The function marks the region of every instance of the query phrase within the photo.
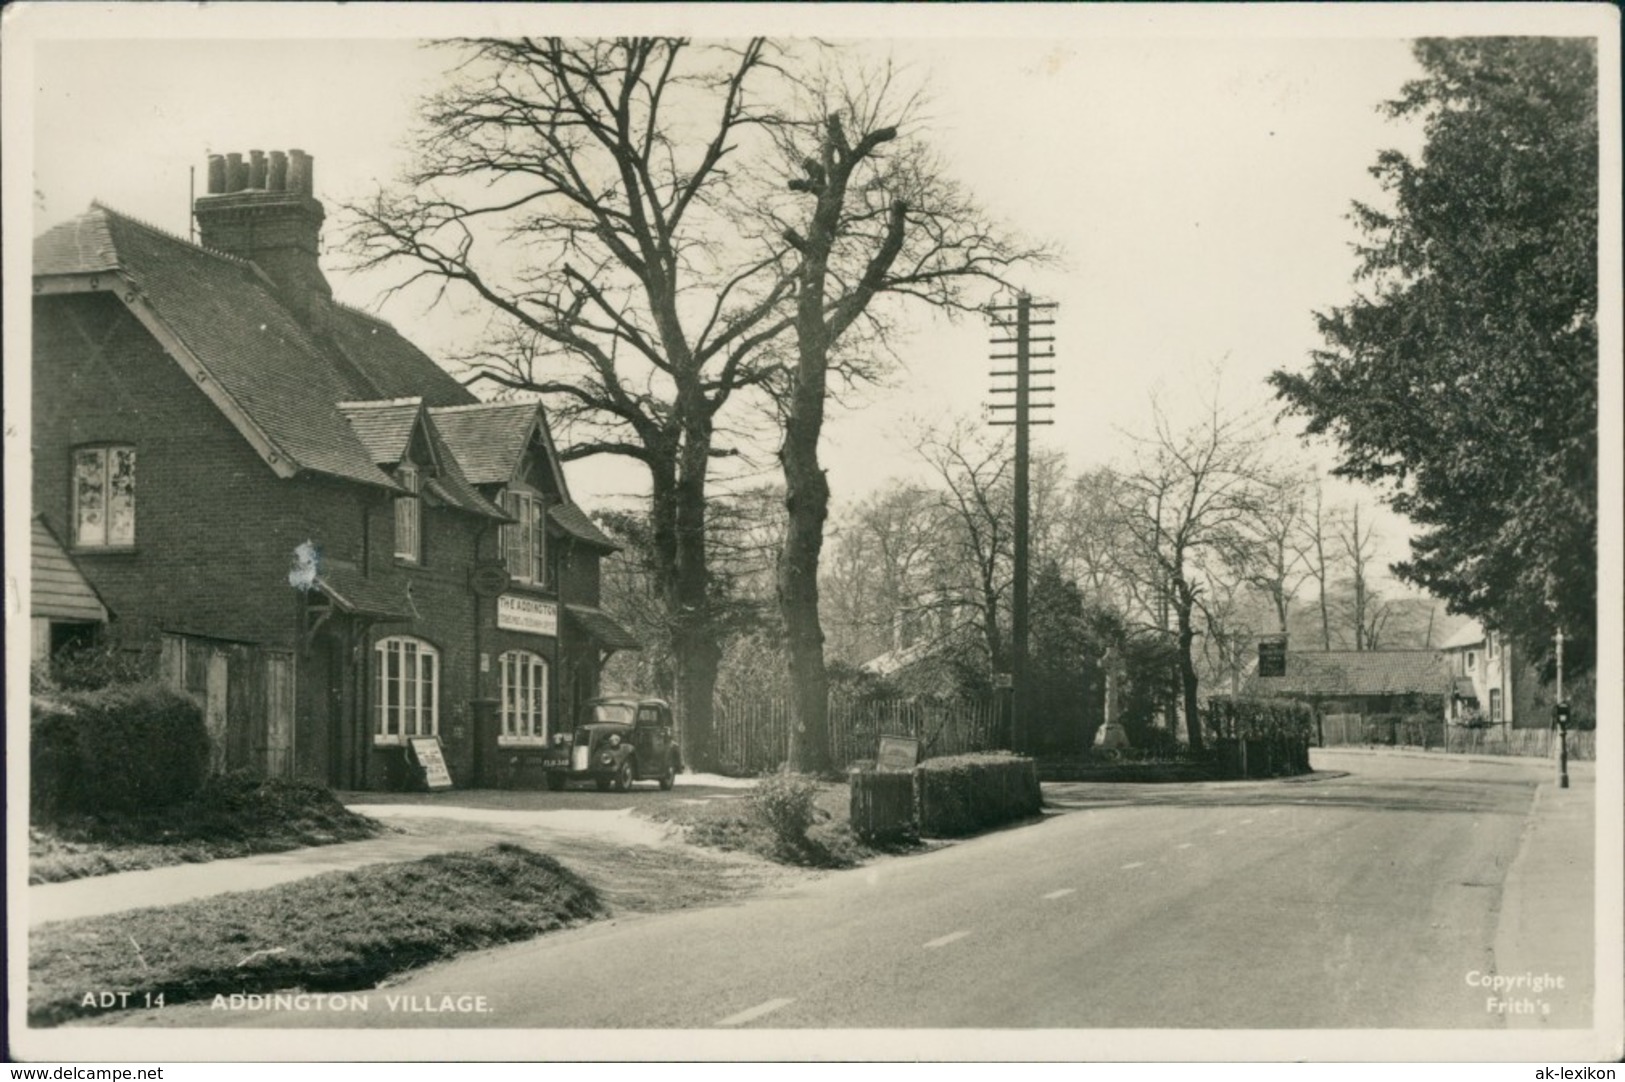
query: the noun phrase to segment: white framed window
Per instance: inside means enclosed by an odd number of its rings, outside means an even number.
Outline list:
[[[395,555],[397,559],[413,563],[421,563],[421,502],[418,495],[421,483],[418,469],[415,465],[409,463],[399,466],[396,472],[397,481],[411,494],[396,497],[394,502],[395,516]]]
[[[1492,660],[1497,658],[1500,653],[1500,646],[1499,635],[1495,632],[1489,632],[1487,638],[1487,648],[1488,658]]]
[[[502,526],[502,545],[505,564],[510,575],[515,581],[533,584],[546,583],[546,552],[545,501],[540,495],[518,491],[505,491],[502,495],[502,507],[516,522]]]
[[[95,548],[129,547],[135,544],[135,450],[128,446],[80,447],[74,451],[72,487],[74,544],[78,547]]]
[[[1499,724],[1503,721],[1502,714],[1503,707],[1501,689],[1490,689],[1488,694],[1490,719],[1491,724]]]
[[[1476,669],[1476,652],[1471,650],[1466,652],[1465,657],[1465,671],[1472,674]]]
[[[545,743],[548,733],[548,691],[549,667],[544,657],[525,651],[508,651],[499,656],[501,687],[501,727],[498,744]]]
[[[409,736],[432,735],[438,733],[438,650],[426,641],[404,636],[393,636],[378,641],[375,647],[375,744],[401,744]]]

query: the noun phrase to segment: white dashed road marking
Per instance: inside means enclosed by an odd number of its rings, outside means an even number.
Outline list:
[[[1144,862],[1132,862],[1121,866],[1121,870],[1128,870],[1138,868],[1144,866]]]
[[[1223,835],[1229,832],[1225,829],[1221,828],[1214,831],[1214,835]]]
[[[1254,823],[1256,820],[1249,818],[1241,821],[1241,825],[1246,825]]]
[[[1194,843],[1187,843],[1189,842],[1180,844],[1175,848],[1180,849],[1187,849],[1193,847]]]
[[[1044,900],[1054,900],[1071,894],[1075,892],[1075,888],[1062,888],[1043,895]]]
[[[969,935],[971,933],[962,930],[937,938],[922,945],[926,949],[936,949],[954,942]]]
[[[741,1025],[767,1014],[782,1008],[793,1002],[792,998],[770,999],[763,1003],[723,1019],[715,1024],[719,1027],[724,1027]]]

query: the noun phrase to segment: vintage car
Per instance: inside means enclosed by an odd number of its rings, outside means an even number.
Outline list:
[[[548,789],[562,790],[569,781],[592,780],[599,790],[627,791],[635,780],[656,780],[662,790],[671,790],[682,763],[669,703],[661,699],[614,696],[591,700],[586,707],[584,721],[571,733],[557,733],[544,761]]]

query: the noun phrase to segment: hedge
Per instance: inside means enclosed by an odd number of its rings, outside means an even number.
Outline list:
[[[925,836],[952,836],[972,833],[1002,823],[1038,814],[1042,801],[1035,761],[1005,753],[982,753],[928,759],[915,769],[915,789],[920,833]]]
[[[112,685],[92,691],[66,692],[33,701],[31,716],[31,810],[45,820],[62,813],[125,812],[168,805],[188,798],[199,790],[208,774],[210,746],[201,708],[193,698],[156,683]]]
[[[1207,700],[1206,727],[1217,737],[1213,751],[1222,772],[1232,777],[1264,777],[1305,773],[1310,770],[1308,750],[1314,738],[1316,713],[1310,705],[1293,700],[1231,697],[1214,697]]]

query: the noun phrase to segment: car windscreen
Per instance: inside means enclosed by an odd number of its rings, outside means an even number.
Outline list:
[[[624,724],[633,724],[635,709],[631,704],[608,703],[595,705],[593,709],[594,721]]]

